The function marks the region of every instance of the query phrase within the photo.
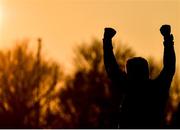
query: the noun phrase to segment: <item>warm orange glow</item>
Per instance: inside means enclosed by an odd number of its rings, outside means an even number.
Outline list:
[[[3,17],[3,12],[1,2],[0,5],[0,29],[2,29],[2,25]]]
[[[0,9],[0,26],[2,26],[2,11]],[[1,7],[0,6],[0,8],[1,8]]]
[[[162,42],[162,38],[159,32],[159,29],[162,24],[171,24],[173,33],[174,33],[176,43],[177,60],[180,54],[179,51],[180,46],[179,42],[180,18],[180,1],[178,0],[104,0],[40,0],[1,0],[4,7],[3,14],[5,11],[6,19],[3,28],[2,36],[0,38],[0,46],[12,45],[14,40],[18,39],[27,38],[27,37],[33,40],[38,37],[42,37],[44,46],[44,50],[49,56],[54,58],[61,62],[65,61],[66,66],[70,66],[70,60],[72,57],[72,48],[77,44],[85,41],[90,42],[93,36],[102,40],[103,28],[107,26],[115,27],[118,33],[115,39],[121,41],[134,49],[139,55],[147,57],[152,56],[161,61],[163,49]],[[2,15],[0,18],[2,21]],[[179,65],[180,61],[177,62]]]

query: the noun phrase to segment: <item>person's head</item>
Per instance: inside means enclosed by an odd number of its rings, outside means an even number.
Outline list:
[[[149,72],[148,63],[146,59],[139,57],[135,57],[133,58],[128,60],[126,66],[127,73],[128,79],[133,80],[145,80],[149,79]]]

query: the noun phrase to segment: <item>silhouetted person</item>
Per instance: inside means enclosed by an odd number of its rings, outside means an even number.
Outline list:
[[[164,110],[168,96],[169,90],[173,76],[175,72],[175,57],[173,37],[170,33],[171,29],[169,25],[163,25],[160,30],[161,34],[164,36],[164,43],[163,41],[164,47],[163,68],[158,77],[153,80],[149,79],[149,75],[148,62],[144,58],[138,57],[133,58],[128,60],[126,66],[126,72],[123,72],[119,67],[116,61],[115,57],[113,53],[112,39],[116,32],[113,28],[105,28],[104,36],[103,40],[104,60],[105,67],[108,75],[111,80],[113,85],[112,92],[114,103],[114,113],[112,113],[112,117],[114,123],[112,127],[114,128],[119,126],[121,128],[158,128],[162,127],[162,124],[164,116]]]

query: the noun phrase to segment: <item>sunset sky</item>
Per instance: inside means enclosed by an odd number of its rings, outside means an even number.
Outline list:
[[[155,57],[157,61],[161,61],[163,54],[163,50],[162,37],[159,30],[162,24],[170,24],[175,38],[175,45],[177,57],[177,63],[180,65],[180,26],[180,0],[0,0],[0,48],[5,48],[10,47],[14,44],[16,40],[21,40],[25,38],[29,38],[32,44],[36,44],[36,40],[39,36],[43,39],[43,52],[49,57],[56,59],[68,67],[70,67],[73,48],[78,44],[85,42],[90,42],[93,38],[102,39],[104,27],[113,27],[117,30],[117,34],[115,38],[117,44],[121,42],[132,48],[136,52],[138,56],[148,57],[150,56]]]

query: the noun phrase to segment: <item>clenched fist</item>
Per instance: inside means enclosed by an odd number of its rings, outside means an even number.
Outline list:
[[[170,25],[162,25],[162,27],[160,29],[161,34],[165,37],[169,37],[171,32],[171,28]]]
[[[104,38],[107,39],[105,38],[110,39],[116,34],[116,31],[112,28],[105,28],[104,31]]]

